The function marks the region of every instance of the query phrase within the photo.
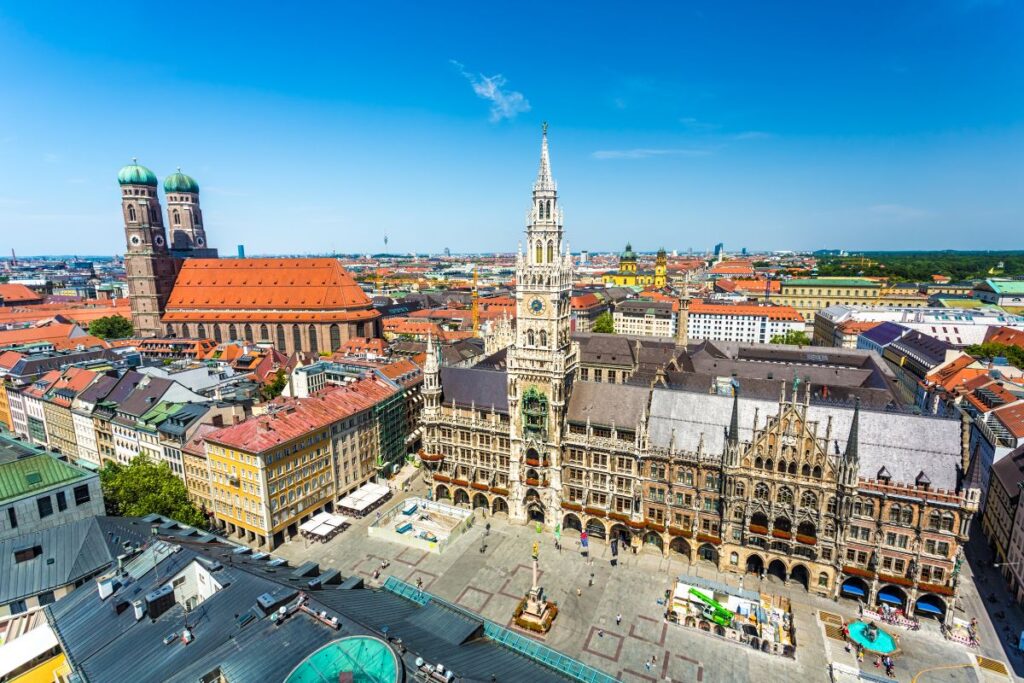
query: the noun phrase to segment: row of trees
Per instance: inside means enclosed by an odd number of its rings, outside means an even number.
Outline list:
[[[933,274],[946,275],[954,281],[980,279],[995,276],[1012,276],[1024,274],[1024,252],[866,252],[862,255],[842,257],[824,257],[818,261],[818,274],[822,276],[852,276],[856,275],[882,277],[899,282],[930,282]]]
[[[1018,368],[1024,369],[1024,349],[1014,346],[992,342],[989,342],[980,344],[968,346],[965,351],[976,358],[985,359],[992,359],[998,357],[1004,357],[1012,365]]]

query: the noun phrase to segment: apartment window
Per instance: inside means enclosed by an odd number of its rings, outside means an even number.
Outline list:
[[[40,606],[50,605],[56,601],[55,595],[53,591],[47,591],[38,595],[38,602]]]
[[[51,498],[48,495],[43,497],[37,498],[37,506],[40,519],[45,518],[53,514],[53,507]]]
[[[7,511],[10,527],[13,529],[18,527],[17,513],[14,507],[8,507]]]
[[[65,511],[67,508],[66,492],[62,491],[58,491],[56,494],[58,509],[60,511]]]

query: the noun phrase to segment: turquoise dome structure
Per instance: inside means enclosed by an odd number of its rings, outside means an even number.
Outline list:
[[[155,174],[149,169],[141,165],[137,164],[134,158],[133,163],[122,168],[118,173],[118,181],[120,185],[134,184],[135,185],[144,185],[154,187],[158,186],[158,180]]]
[[[165,192],[170,193],[174,192],[181,193],[185,192],[190,193],[199,193],[199,188],[198,183],[191,177],[181,172],[180,167],[175,173],[167,177],[164,182],[164,188]]]
[[[625,251],[622,253],[620,258],[623,260],[636,260],[636,255],[632,248],[631,244],[627,243]]]

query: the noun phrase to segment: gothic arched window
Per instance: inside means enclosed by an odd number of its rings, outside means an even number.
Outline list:
[[[217,343],[221,343],[223,341],[221,327],[220,325],[215,323],[213,326],[213,333],[214,339]]]
[[[527,330],[527,346],[535,346],[535,337],[534,332],[531,328],[531,330]]]
[[[778,464],[778,472],[783,473],[787,472],[787,466],[785,461],[784,460],[780,460]]]
[[[796,475],[797,469],[796,463],[794,462],[790,462],[788,466],[788,474],[791,475]]]
[[[335,351],[339,349],[341,345],[340,334],[340,329],[338,324],[332,324],[329,329],[331,351]]]
[[[817,509],[817,496],[813,493],[809,491],[805,491],[801,497],[801,506],[804,507]]]
[[[549,263],[554,262],[554,245],[553,241],[549,240],[547,246],[547,260]]]
[[[197,336],[200,338],[206,338],[206,329],[204,323],[199,323],[197,329]]]
[[[269,340],[269,332],[267,324],[260,324],[260,339],[264,341]]]
[[[540,345],[543,347],[547,347],[548,341],[548,336],[546,330],[541,330],[539,334]]]
[[[252,327],[250,324],[245,324],[244,329],[244,336],[245,340],[250,342],[254,341]]]
[[[737,497],[741,497],[745,496],[745,485],[743,481],[737,481],[735,485],[735,494]]]
[[[768,486],[763,483],[759,483],[755,488],[754,493],[754,497],[759,500],[768,500],[770,496],[770,490]]]
[[[912,524],[913,510],[912,506],[907,506],[902,509],[901,514],[901,518],[900,520],[902,524],[907,525]]]
[[[889,513],[889,521],[895,523],[899,523],[901,515],[901,508],[897,503],[891,506]]]
[[[301,334],[299,325],[293,325],[292,330],[292,341],[295,352],[302,350]]]
[[[176,208],[172,213],[172,221],[174,225],[180,225],[180,214],[179,212]]]
[[[814,466],[812,474],[813,478],[819,479],[822,478],[822,468],[819,466]]]
[[[231,341],[236,341],[238,338],[237,329],[234,323],[228,325],[228,336]]]
[[[129,204],[127,208],[128,210],[128,216],[129,220],[133,222],[137,220],[137,215],[135,207],[133,204]]]
[[[284,326],[281,324],[276,324],[276,339],[278,350],[282,352],[282,353],[286,352],[286,347]],[[302,349],[296,348],[294,350],[296,353]]]
[[[536,263],[543,263],[543,245],[539,240],[536,244],[535,253],[536,257],[535,259]]]
[[[781,504],[792,504],[793,500],[793,495],[792,490],[787,487],[783,487],[779,489],[777,496],[777,502]]]
[[[801,472],[802,476],[806,477],[810,477],[811,473],[811,469],[810,465],[805,463],[801,468]]]
[[[316,326],[311,323],[308,327],[308,333],[310,349],[311,353],[317,353],[319,352]]]

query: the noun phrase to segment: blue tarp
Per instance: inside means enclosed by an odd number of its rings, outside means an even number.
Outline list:
[[[883,590],[879,592],[878,599],[884,602],[899,605],[903,604],[903,599],[897,595]]]
[[[858,586],[854,584],[843,584],[841,589],[843,593],[848,593],[854,595],[860,596],[864,596],[865,594],[864,590]]]

